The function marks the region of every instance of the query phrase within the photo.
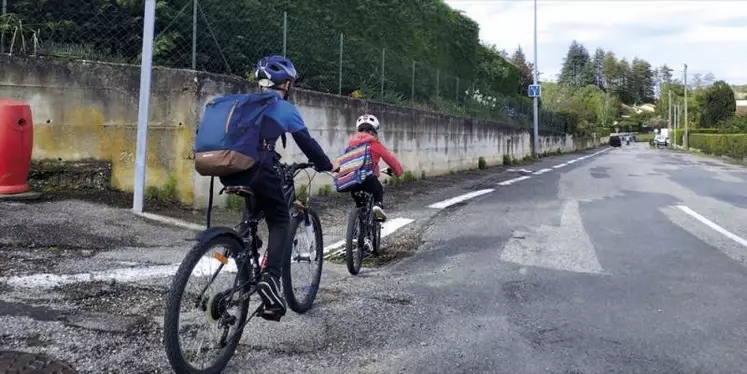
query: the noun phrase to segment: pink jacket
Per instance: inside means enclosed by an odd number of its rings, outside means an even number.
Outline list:
[[[364,132],[357,132],[351,136],[348,143],[349,146],[356,146],[366,142],[370,142],[370,150],[372,155],[374,166],[374,173],[378,178],[380,174],[379,162],[382,158],[387,165],[392,168],[395,175],[399,177],[403,175],[403,169],[400,163],[394,154],[393,154],[373,136]]]

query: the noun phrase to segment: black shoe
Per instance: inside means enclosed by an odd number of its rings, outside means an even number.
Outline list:
[[[267,320],[278,321],[286,312],[286,307],[285,302],[280,292],[280,281],[268,273],[264,273],[261,277],[256,290],[263,301],[263,307],[260,311],[259,316]]]

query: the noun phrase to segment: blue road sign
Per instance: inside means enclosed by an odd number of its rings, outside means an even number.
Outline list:
[[[528,95],[530,98],[539,97],[540,97],[541,93],[541,86],[539,85],[529,85],[528,88]]]

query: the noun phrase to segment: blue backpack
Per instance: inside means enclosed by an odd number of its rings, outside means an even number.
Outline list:
[[[267,145],[261,137],[262,124],[265,110],[279,98],[272,91],[246,94],[234,94],[218,97],[207,103],[203,117],[198,127],[194,147],[195,170],[202,176],[220,177],[249,169],[259,162],[259,153],[261,148]]]

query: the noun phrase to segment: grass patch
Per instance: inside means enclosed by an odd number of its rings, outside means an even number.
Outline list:
[[[243,197],[236,195],[232,194],[227,196],[227,201],[226,206],[228,210],[239,212],[243,211],[244,205],[245,205],[245,201]]]
[[[330,196],[332,193],[332,186],[330,185],[325,185],[321,187],[320,187],[318,191],[318,195],[322,197]]]
[[[148,186],[145,192],[146,198],[153,200],[158,200],[164,202],[178,202],[177,189],[177,179],[173,175],[169,175],[165,183],[161,187],[155,186]]]

